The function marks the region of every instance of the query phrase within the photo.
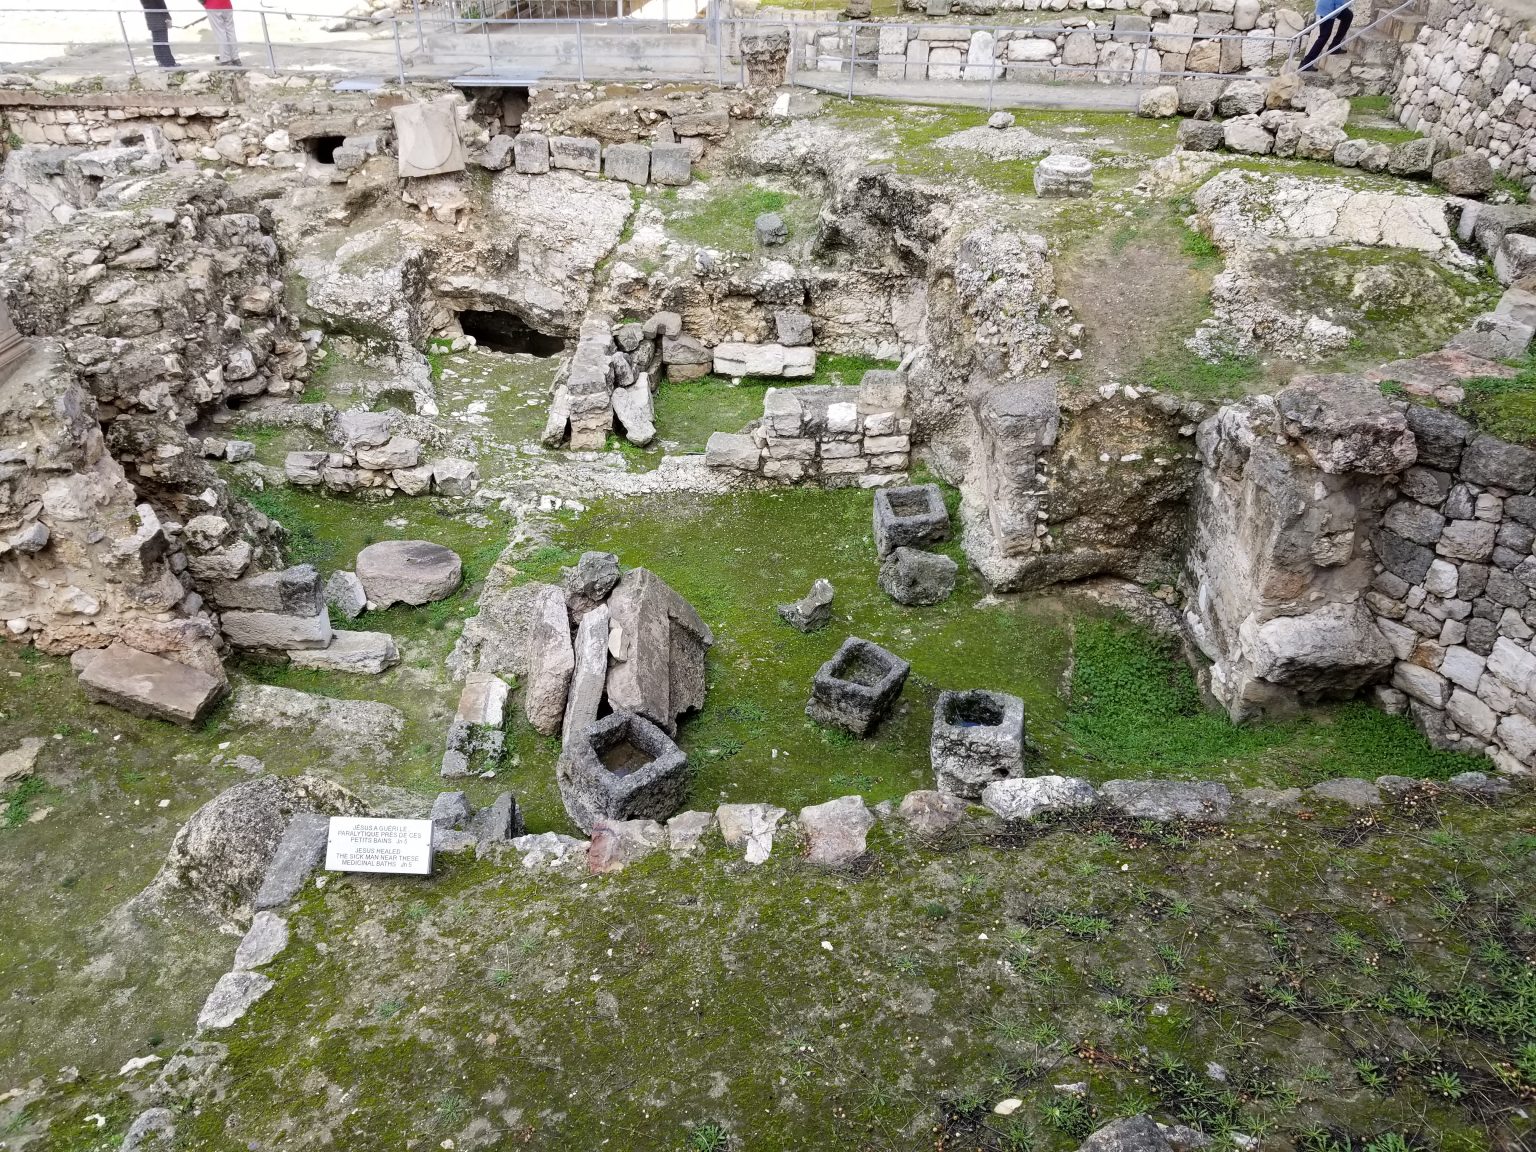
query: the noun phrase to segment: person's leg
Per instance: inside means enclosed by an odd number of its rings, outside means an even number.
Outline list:
[[[1337,16],[1329,16],[1320,23],[1317,30],[1316,37],[1301,63],[1300,70],[1305,71],[1312,70],[1316,60],[1321,55],[1328,43],[1337,19]]]
[[[210,9],[207,13],[219,60],[226,65],[240,65],[240,58],[233,12],[228,9]]]
[[[169,29],[171,20],[164,0],[140,0],[145,13],[146,24],[148,28],[157,65],[163,68],[176,68],[176,62],[169,45]]]
[[[1336,13],[1336,27],[1330,43],[1329,55],[1342,51],[1342,45],[1352,24],[1353,17],[1351,9],[1347,7]]]

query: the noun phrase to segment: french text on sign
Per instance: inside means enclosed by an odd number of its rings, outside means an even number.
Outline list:
[[[430,820],[387,819],[362,817],[332,817],[330,821],[325,868],[330,871],[431,875],[433,855],[432,849],[433,827]]]

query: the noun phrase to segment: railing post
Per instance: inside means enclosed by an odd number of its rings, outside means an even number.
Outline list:
[[[988,86],[987,111],[991,114],[994,110],[994,90],[997,66],[997,42],[994,38],[993,49],[993,60],[989,63],[988,74]]]
[[[723,89],[723,44],[725,21],[720,21],[716,27],[716,71],[717,87]]]
[[[851,25],[848,65],[849,69],[848,100],[852,102],[854,95],[858,42],[858,37],[860,22],[855,20]]]
[[[391,15],[391,21],[397,68],[397,77],[401,87],[405,86],[406,78],[400,31],[400,25],[398,15]]]
[[[265,50],[270,72],[276,73],[277,69],[274,50],[270,37],[266,12],[264,10],[259,12]]]
[[[131,41],[126,30],[123,13],[119,10],[117,17],[120,29],[132,75],[136,77],[139,71],[133,52]]]
[[[583,41],[582,22],[578,20],[576,26],[577,34],[576,43],[577,51],[578,81],[585,82],[584,55],[584,46]]]
[[[421,12],[420,7],[420,0],[412,0],[413,13],[418,43],[418,52],[425,54],[425,46]]]

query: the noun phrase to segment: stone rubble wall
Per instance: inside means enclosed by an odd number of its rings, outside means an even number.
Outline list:
[[[1396,501],[1387,506],[1372,540],[1380,568],[1363,598],[1394,655],[1390,685],[1376,688],[1376,700],[1390,712],[1408,712],[1436,746],[1487,754],[1503,772],[1530,772],[1536,759],[1536,567],[1536,452],[1497,440],[1442,409],[1410,408],[1408,418],[1418,440],[1417,463],[1401,475]]]
[[[871,370],[857,387],[809,386],[766,391],[763,418],[741,435],[720,432],[711,436],[706,453],[706,466],[782,483],[813,482],[824,487],[877,487],[904,483],[910,466],[913,422],[906,412],[906,379],[900,371]]]
[[[1506,11],[1467,0],[1429,0],[1427,18],[1413,43],[1405,46],[1393,74],[1392,101],[1401,122],[1410,129],[1427,133],[1451,149],[1482,152],[1506,176],[1530,187],[1536,176],[1536,28]]]

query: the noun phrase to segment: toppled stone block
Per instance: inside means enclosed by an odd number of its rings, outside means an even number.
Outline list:
[[[400,176],[408,178],[432,176],[463,171],[466,165],[453,101],[446,100],[397,105],[392,110],[395,129],[396,149]]]
[[[1440,161],[1433,166],[1432,173],[1433,178],[1449,195],[1473,198],[1481,198],[1491,193],[1495,187],[1495,172],[1487,158],[1479,152],[1467,151],[1456,156]]]
[[[310,565],[299,565],[279,571],[262,573],[237,580],[211,582],[203,589],[210,603],[220,610],[239,609],[307,616],[311,616],[323,609],[319,572]]]
[[[356,619],[366,608],[367,598],[361,582],[353,572],[342,570],[333,573],[325,585],[324,594],[326,604],[334,611],[347,620]]]
[[[631,711],[650,719],[670,733],[675,731],[678,716],[703,707],[705,692],[705,658],[714,636],[688,602],[653,573],[642,567],[626,571],[607,602],[610,614],[610,664],[605,688],[612,708]]]
[[[1057,775],[1018,777],[992,782],[981,791],[981,803],[1002,820],[1027,820],[1043,812],[1070,811],[1092,807],[1097,798],[1094,788],[1085,780]]]
[[[813,342],[813,325],[810,317],[803,312],[796,310],[779,310],[774,313],[775,332],[778,344],[788,348],[808,346]]]
[[[807,858],[810,863],[832,867],[846,867],[865,854],[867,847],[867,832],[875,825],[875,818],[859,795],[843,797],[800,809],[800,822],[808,842]]]
[[[1276,394],[1275,401],[1285,434],[1301,443],[1318,468],[1329,474],[1360,472],[1375,475],[1400,473],[1416,461],[1416,445],[1404,413],[1384,396],[1379,388],[1356,376],[1301,376]]]
[[[378,675],[399,663],[400,654],[393,638],[388,633],[355,631],[338,631],[333,633],[330,644],[322,649],[300,649],[289,652],[290,663],[299,667],[366,675]]]
[[[576,566],[561,568],[561,586],[572,623],[579,622],[586,613],[604,602],[620,580],[621,572],[618,557],[612,553],[597,551],[583,552]]]
[[[198,669],[115,643],[91,659],[81,671],[79,680],[87,698],[95,702],[108,704],[141,717],[161,719],[188,726],[200,722],[224,694],[227,686],[224,682]]]
[[[470,496],[479,488],[479,475],[478,468],[473,462],[458,458],[445,458],[432,463],[432,481],[437,494],[445,496]]]
[[[750,473],[757,472],[761,462],[761,450],[750,435],[716,432],[710,435],[706,447],[705,462],[708,467],[727,468]]]
[[[833,657],[822,665],[815,675],[806,712],[817,723],[838,728],[860,737],[867,736],[890,710],[901,691],[910,668],[908,662],[872,642],[855,637],[848,637]]]
[[[607,675],[610,622],[610,614],[606,605],[600,604],[588,610],[581,616],[573,646],[574,665],[562,723],[563,740],[566,745],[597,720],[604,694]]]
[[[930,837],[942,835],[959,825],[964,818],[967,806],[965,800],[957,796],[930,790],[919,790],[906,794],[898,809],[899,814],[918,835]]]
[[[1438,148],[1437,141],[1429,136],[1400,144],[1393,148],[1388,164],[1388,171],[1394,176],[1430,178],[1434,167]]]
[[[445,598],[458,588],[463,573],[459,556],[448,548],[426,541],[389,540],[369,545],[359,552],[355,565],[355,571],[366,592],[369,601],[382,609],[397,603],[419,606]]]
[[[588,871],[596,875],[614,873],[662,848],[667,840],[666,830],[660,822],[649,819],[619,820],[599,819],[594,823],[587,852]]]
[[[753,376],[762,377],[782,377],[785,373],[787,348],[779,344],[756,344],[741,342],[723,342],[715,347],[713,355],[713,370],[715,374],[733,377]]]
[[[754,228],[758,243],[766,247],[776,247],[787,243],[789,236],[787,224],[778,213],[763,213],[754,220]]]
[[[332,632],[327,611],[323,608],[310,615],[298,615],[260,611],[225,611],[220,618],[221,630],[232,645],[239,648],[286,651],[327,647],[331,641]]]
[[[976,800],[988,784],[1023,774],[1025,759],[1025,712],[1021,698],[990,690],[942,691],[935,706],[929,751],[939,791]]]
[[[557,780],[569,818],[585,831],[593,831],[599,820],[668,819],[683,807],[689,784],[686,755],[658,726],[636,714],[619,710],[583,729],[563,750],[557,765]]]
[[[803,633],[814,633],[831,622],[834,593],[833,585],[824,578],[816,580],[807,595],[797,602],[778,605],[777,611],[781,620]]]
[[[1493,263],[1495,275],[1501,284],[1536,290],[1536,237],[1511,233],[1503,238],[1494,256]]]
[[[574,657],[565,598],[558,588],[547,586],[540,590],[530,608],[534,623],[529,641],[527,674],[524,691],[524,709],[530,724],[543,735],[553,735],[559,732],[566,711],[567,697],[574,668]]]
[[[895,602],[908,606],[928,606],[942,602],[953,593],[958,569],[956,562],[948,556],[907,547],[898,547],[885,557],[880,566],[878,581],[883,591]]]
[[[950,535],[950,521],[942,493],[936,484],[882,489],[876,492],[874,502],[874,536],[878,555],[883,558],[899,547],[917,547],[946,541]]]
[[[421,460],[421,443],[412,437],[395,435],[382,445],[356,448],[356,460],[359,468],[380,471],[415,468]]]
[[[321,451],[293,451],[286,454],[284,464],[284,476],[290,484],[300,487],[318,486],[321,482],[321,470],[326,466],[330,453]]]

